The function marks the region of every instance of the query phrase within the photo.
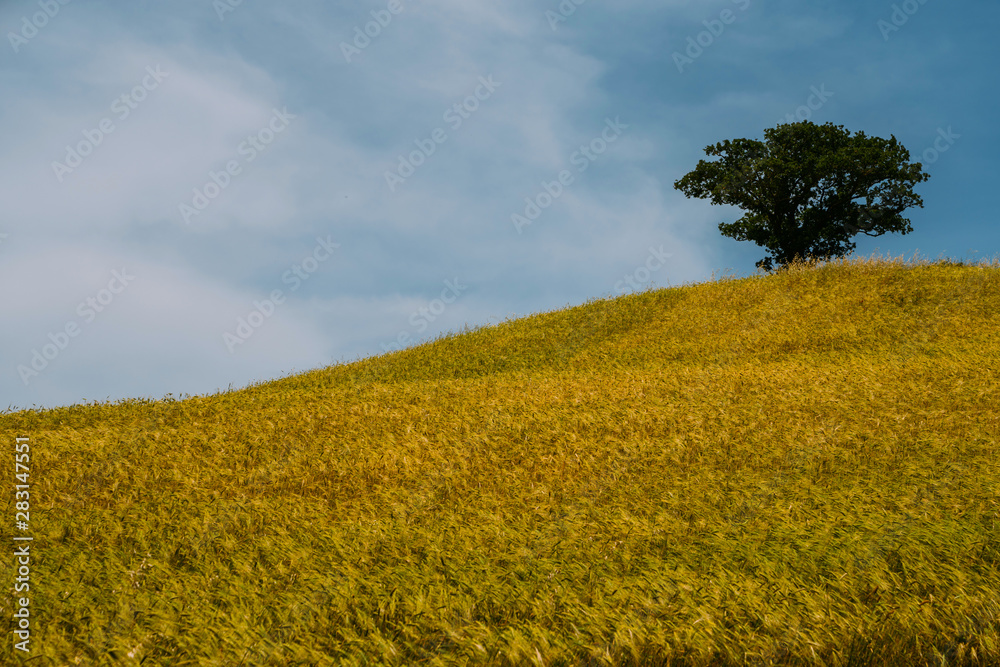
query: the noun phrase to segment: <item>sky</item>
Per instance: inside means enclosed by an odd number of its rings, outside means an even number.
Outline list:
[[[752,275],[765,249],[721,236],[717,225],[741,217],[740,210],[686,197],[672,185],[705,157],[704,147],[726,139],[757,138],[780,122],[811,120],[900,141],[932,177],[915,188],[926,206],[908,210],[913,233],[858,238],[857,254],[976,260],[1000,255],[1000,237],[993,198],[1000,141],[997,119],[1000,5],[993,1],[669,0],[508,0],[378,0],[366,2],[227,0],[113,1],[5,0],[0,5],[0,278],[2,293],[0,409],[45,408],[98,401],[210,394],[401,349],[437,336],[640,290]]]

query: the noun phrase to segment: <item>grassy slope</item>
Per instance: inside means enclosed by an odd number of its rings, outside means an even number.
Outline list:
[[[950,655],[951,664],[1000,664],[1000,268],[868,260],[648,292],[512,321],[387,355],[212,396],[175,401],[135,401],[0,415],[0,433],[32,437],[33,650],[67,664],[120,660],[124,664],[332,664],[693,664],[940,664],[935,655]]]

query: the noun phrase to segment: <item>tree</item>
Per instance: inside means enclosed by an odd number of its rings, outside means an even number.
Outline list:
[[[735,205],[747,213],[735,222],[718,224],[722,234],[740,241],[751,240],[772,253],[755,264],[770,272],[776,263],[782,266],[799,259],[841,257],[853,251],[857,245],[851,240],[859,232],[875,238],[887,232],[912,233],[911,222],[900,214],[911,206],[923,207],[923,200],[912,191],[913,186],[930,178],[919,163],[909,163],[910,153],[893,136],[888,140],[859,133],[853,135],[842,127],[829,123],[821,126],[805,121],[785,124],[764,131],[765,141],[746,139],[727,140],[705,148],[706,155],[722,157],[715,161],[701,160],[693,170],[673,184],[688,197],[710,199],[713,205]]]

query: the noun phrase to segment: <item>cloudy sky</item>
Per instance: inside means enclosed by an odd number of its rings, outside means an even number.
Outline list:
[[[370,2],[223,0],[130,1],[7,0],[0,7],[0,267],[3,313],[0,407],[49,407],[98,400],[208,393],[385,352],[454,331],[631,291],[753,273],[763,249],[720,236],[717,224],[740,217],[737,211],[686,198],[672,187],[717,140],[762,136],[777,123],[807,118],[902,141],[932,178],[917,188],[927,207],[910,211],[914,233],[859,240],[858,253],[977,259],[1000,252],[994,191],[999,140],[996,92],[1000,6],[991,0],[890,2],[761,0],[536,0],[377,0]]]

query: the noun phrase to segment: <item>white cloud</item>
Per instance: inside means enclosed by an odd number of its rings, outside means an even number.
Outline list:
[[[34,52],[52,61],[23,60],[23,77],[38,79],[0,107],[5,149],[0,152],[0,202],[7,217],[0,252],[0,281],[13,287],[3,305],[18,326],[0,335],[10,360],[0,382],[1,404],[68,403],[79,399],[209,392],[328,364],[338,358],[377,354],[403,331],[418,338],[614,294],[616,282],[645,263],[652,246],[673,256],[652,278],[660,285],[708,278],[715,250],[705,247],[719,215],[702,202],[686,202],[671,187],[680,144],[694,133],[653,115],[633,93],[630,69],[614,62],[603,42],[646,26],[632,25],[587,36],[605,10],[597,4],[582,5],[554,37],[543,11],[558,6],[429,0],[410,4],[353,63],[346,63],[338,45],[381,4],[348,11],[322,4],[259,10],[245,3],[220,24],[209,5],[192,3],[171,14],[162,35],[142,34],[127,14],[111,19],[82,4],[75,19],[54,28]],[[343,244],[343,252],[230,354],[221,337],[282,282],[278,279],[320,232]],[[134,272],[136,280],[25,388],[15,370],[76,314],[77,303],[106,286],[112,269]],[[238,154],[239,143],[268,125],[275,109],[287,108],[296,118],[188,227],[177,209]],[[509,218],[562,169],[573,169],[575,181],[524,235],[516,235]],[[61,184],[52,173],[51,162],[107,116],[117,127]],[[383,175],[439,126],[449,137],[393,194]],[[581,175],[569,155],[600,135],[607,119],[618,117],[630,127]],[[422,331],[415,330],[410,317],[439,295],[442,281],[457,277],[471,288]],[[169,74],[125,120],[116,119],[109,104],[141,82],[149,65]],[[502,85],[456,130],[448,126],[442,114],[490,76]],[[713,102],[719,125],[756,104],[756,98],[736,96]],[[678,115],[694,108],[667,88],[656,104]],[[633,22],[662,5],[627,4]]]
[[[247,136],[265,128],[275,106],[283,106],[266,74],[235,60],[187,50],[174,54],[128,42],[99,49],[89,61],[78,65],[76,75],[102,91],[89,94],[86,103],[73,105],[70,97],[40,90],[26,90],[18,108],[67,109],[61,113],[11,114],[4,126],[19,140],[0,159],[0,196],[14,225],[55,232],[85,229],[111,231],[140,223],[166,218],[180,221],[177,205],[192,198],[192,188],[205,185],[211,170],[219,170],[229,159],[243,160],[237,149]],[[286,223],[294,211],[281,174],[281,136],[257,165],[247,165],[246,173],[234,181],[242,196],[225,196],[211,206],[213,214],[259,227],[264,213],[272,225]],[[70,173],[55,174],[52,162],[67,163],[67,145],[75,148],[92,149]],[[141,84],[157,82],[148,72],[159,72],[162,79],[150,91]],[[145,98],[131,98],[133,88]],[[118,99],[128,94],[131,105]],[[199,69],[184,61],[197,60]],[[102,121],[111,132],[101,132]]]
[[[138,390],[143,396],[158,387],[162,393],[198,393],[280,374],[294,366],[304,368],[322,364],[330,349],[327,334],[316,327],[312,313],[298,301],[289,298],[231,354],[225,345],[222,334],[235,331],[239,321],[271,292],[242,289],[207,278],[186,267],[145,260],[121,249],[105,249],[86,244],[52,245],[0,266],[0,283],[17,286],[7,314],[18,326],[0,333],[0,343],[8,352],[0,383],[0,394],[23,405],[25,401],[74,400],[66,397],[126,396]],[[45,354],[44,346],[51,344],[63,348],[50,347],[46,366],[24,384],[17,367],[32,367],[33,350]],[[75,325],[77,333],[66,338],[67,325]]]

